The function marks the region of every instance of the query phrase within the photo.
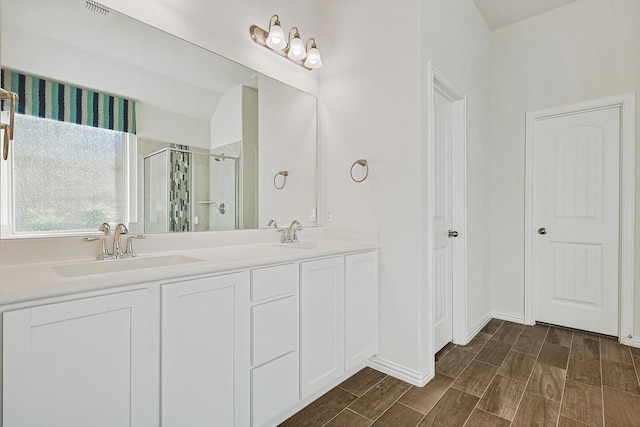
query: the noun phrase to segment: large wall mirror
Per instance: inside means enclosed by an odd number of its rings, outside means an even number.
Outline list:
[[[284,225],[297,218],[304,226],[314,226],[317,191],[317,98],[115,11],[101,8],[99,4],[75,0],[1,0],[0,9],[2,88],[21,92],[9,160],[1,163],[0,214],[3,237],[73,235],[96,231],[101,223],[125,223],[131,232],[139,233],[249,229],[265,227],[271,218]]]

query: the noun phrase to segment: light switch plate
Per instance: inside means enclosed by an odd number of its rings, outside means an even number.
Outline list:
[[[325,210],[325,222],[327,222],[328,223],[333,221],[333,215],[334,215],[332,207],[326,207]]]
[[[316,209],[315,207],[311,207],[310,209],[309,207],[309,222],[316,222]]]

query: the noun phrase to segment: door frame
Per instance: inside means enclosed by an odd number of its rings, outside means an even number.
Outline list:
[[[526,113],[525,158],[525,260],[524,295],[524,322],[532,326],[535,322],[535,285],[534,278],[535,233],[536,219],[534,214],[535,198],[535,172],[536,168],[535,153],[537,142],[536,126],[538,121],[591,111],[614,108],[620,108],[620,158],[619,167],[620,189],[619,262],[619,294],[618,333],[620,342],[628,345],[632,342],[633,330],[634,257],[635,184],[635,92],[621,94],[533,111]]]
[[[451,148],[452,166],[452,181],[451,185],[452,203],[452,222],[459,235],[454,241],[453,250],[452,307],[452,339],[455,344],[467,344],[469,340],[467,333],[467,255],[466,192],[466,95],[429,60],[427,72],[427,122],[429,127],[426,146],[427,166],[423,169],[426,173],[427,191],[425,215],[425,256],[426,254],[424,277],[427,287],[425,306],[433,305],[435,291],[433,280],[433,272],[434,238],[433,233],[434,221],[433,217],[434,207],[434,156],[435,136],[432,124],[434,120],[434,98],[436,89],[452,102],[452,144]],[[433,321],[433,308],[427,312],[427,327],[431,334],[429,355],[434,356],[435,325]]]

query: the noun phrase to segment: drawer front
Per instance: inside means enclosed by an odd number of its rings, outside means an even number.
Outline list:
[[[296,292],[298,281],[298,266],[295,264],[289,264],[251,270],[251,300],[256,301],[288,294]]]
[[[276,417],[296,404],[299,400],[298,395],[298,352],[292,352],[263,366],[252,370],[251,378],[252,388],[252,427],[272,425],[268,423]]]
[[[297,299],[294,295],[283,299],[255,306],[251,310],[252,334],[252,365],[257,366],[297,349],[298,324],[297,313]]]

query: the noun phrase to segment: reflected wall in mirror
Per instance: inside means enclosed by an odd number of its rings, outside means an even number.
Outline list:
[[[125,223],[132,232],[160,232],[247,229],[265,227],[271,218],[284,226],[296,218],[305,226],[316,226],[309,213],[316,208],[317,102],[314,97],[111,9],[107,15],[93,13],[77,0],[2,0],[0,7],[1,66],[5,75],[15,76],[4,84],[18,84],[18,74],[37,78],[36,89],[22,90],[23,116],[17,121],[10,161],[0,164],[0,221],[2,238],[94,233],[102,222]],[[129,130],[111,137],[118,143],[98,142],[91,118],[93,104],[69,114],[75,107],[75,87],[79,93],[96,93],[96,108],[107,108],[109,96],[133,101],[128,110]],[[41,131],[42,139],[33,139],[34,129],[20,130],[36,120],[51,128],[50,118],[59,120],[83,134],[78,142],[70,143],[68,131]],[[280,191],[274,185],[274,176],[280,171],[287,171],[286,183]],[[19,162],[40,169],[40,174],[29,173]],[[100,111],[100,127],[108,114]],[[52,89],[60,92],[60,98],[51,97]]]

